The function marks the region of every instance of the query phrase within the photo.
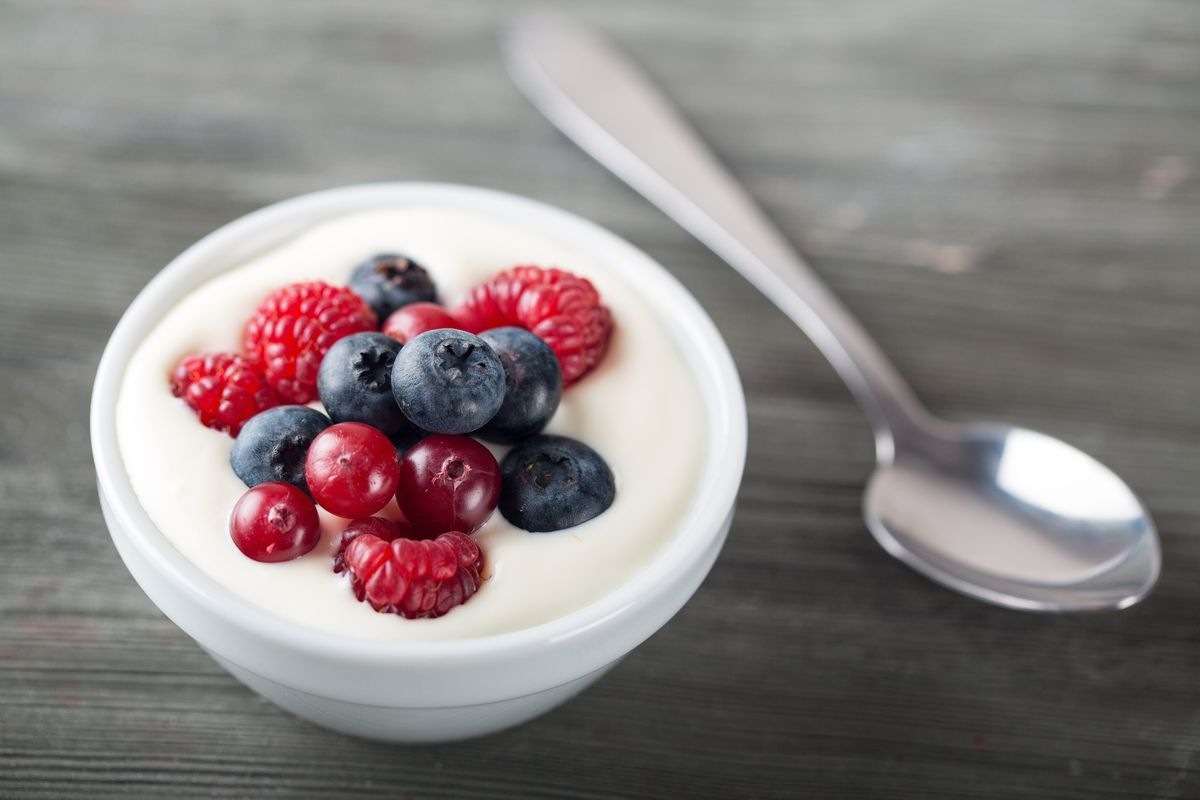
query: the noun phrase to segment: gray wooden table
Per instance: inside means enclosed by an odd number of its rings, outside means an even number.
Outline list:
[[[934,586],[887,557],[863,529],[858,500],[872,461],[868,432],[844,389],[810,344],[730,270],[567,143],[528,107],[501,71],[493,33],[519,3],[456,0],[435,4],[0,0],[0,738],[0,797],[714,797],[1063,798],[1200,797],[1200,119],[1200,4],[1164,0],[968,3],[940,0],[566,3],[625,41],[876,334],[933,409],[954,418],[1004,418],[1068,438],[1109,463],[1145,497],[1161,528],[1166,566],[1160,587],[1145,604],[1118,614],[1052,618],[993,609]],[[751,451],[733,535],[714,572],[684,612],[593,689],[542,719],[505,734],[451,746],[402,748],[347,739],[291,718],[233,681],[147,601],[118,560],[97,510],[86,418],[91,380],[106,335],[136,292],[170,257],[210,229],[267,202],[324,186],[383,179],[447,180],[496,187],[549,201],[600,222],[647,250],[692,288],[728,338],[745,380],[750,410]]]

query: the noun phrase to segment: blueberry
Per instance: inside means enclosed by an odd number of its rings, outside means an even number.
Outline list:
[[[506,382],[505,399],[498,412],[478,433],[480,437],[494,442],[511,444],[537,434],[546,426],[556,410],[562,395],[562,374],[559,362],[553,350],[539,337],[526,329],[515,327],[504,327],[489,330],[479,335],[496,351],[504,367]]]
[[[403,431],[388,437],[395,448],[399,459],[403,459],[404,455],[416,444],[423,439],[433,434],[427,431],[422,430],[409,422]]]
[[[336,423],[352,421],[369,424],[390,437],[413,427],[401,411],[391,390],[391,370],[402,345],[394,339],[378,332],[361,332],[344,337],[333,344],[321,362],[317,380],[318,394],[331,420]]]
[[[391,385],[397,402],[409,420],[418,427],[434,433],[463,434],[477,430],[492,418],[503,403],[505,390],[505,373],[502,363],[493,348],[480,338],[464,331],[445,328],[426,332],[415,337],[403,346],[392,370]]]
[[[375,312],[381,325],[397,308],[416,302],[432,302],[436,300],[436,287],[425,269],[405,256],[393,254],[379,254],[356,267],[349,281],[349,288],[359,295]]]
[[[552,435],[540,435],[527,440],[510,451],[501,462],[502,484],[499,509],[507,520],[518,527],[531,532],[555,531],[581,524],[601,514],[612,504],[615,494],[615,482],[612,472],[601,456],[588,445],[567,437]]]
[[[332,423],[326,416],[306,406],[296,405],[285,405],[271,408],[252,417],[244,426],[236,438],[229,458],[233,471],[247,486],[252,487],[263,483],[279,481],[290,483],[307,493],[308,489],[305,478],[305,460],[309,446],[315,437]]]

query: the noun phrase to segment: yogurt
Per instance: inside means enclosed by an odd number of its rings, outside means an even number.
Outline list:
[[[603,265],[549,237],[497,219],[441,207],[404,206],[334,218],[213,279],[184,297],[150,332],[127,364],[115,412],[120,453],[138,500],[159,530],[193,564],[236,595],[273,614],[321,631],[374,639],[427,640],[478,637],[534,626],[587,606],[622,584],[668,542],[693,499],[705,448],[704,408],[692,375],[647,299],[608,273]],[[435,619],[410,620],[377,612],[354,598],[346,577],[331,572],[332,547],[347,521],[321,511],[322,541],[311,553],[293,561],[268,565],[248,559],[233,545],[228,532],[228,514],[246,488],[230,469],[231,436],[202,427],[191,410],[169,392],[168,375],[182,356],[195,353],[239,350],[242,327],[266,293],[289,283],[318,279],[343,286],[354,266],[380,252],[401,252],[424,266],[437,283],[442,300],[452,307],[469,289],[514,264],[557,266],[591,279],[613,314],[615,328],[606,358],[592,373],[567,390],[547,431],[586,441],[606,459],[617,480],[616,500],[607,511],[583,525],[553,533],[529,533],[512,526],[497,511],[475,535],[485,554],[485,579],[479,591],[464,604]],[[399,516],[394,500],[382,515]]]

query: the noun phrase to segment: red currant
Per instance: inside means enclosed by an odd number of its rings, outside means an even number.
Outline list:
[[[355,422],[343,422],[328,427],[314,438],[308,450],[305,466],[306,480],[313,497],[321,507],[338,516],[348,518],[367,517],[381,510],[396,491],[399,469],[395,448],[382,432],[366,424]]]
[[[480,527],[492,513],[498,502],[501,484],[497,462],[488,449],[470,437],[458,435],[433,435],[422,440],[407,451],[400,465],[400,478],[396,497],[401,510],[419,533],[429,538],[447,531],[471,532]]]
[[[419,334],[432,330],[446,328],[461,329],[458,320],[442,307],[434,303],[419,302],[403,306],[388,317],[382,328],[383,333],[403,343],[407,342]]]
[[[313,501],[300,489],[289,483],[267,482],[250,488],[235,504],[230,520],[230,533],[234,543],[243,554],[259,562],[280,562],[295,559],[311,551],[320,539],[319,517]]]

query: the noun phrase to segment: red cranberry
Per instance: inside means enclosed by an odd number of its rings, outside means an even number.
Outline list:
[[[459,435],[433,435],[422,440],[407,451],[401,463],[399,484],[396,496],[401,510],[419,533],[429,538],[447,531],[471,532],[481,526],[496,508],[500,491],[500,477],[497,462],[488,449],[470,437]]]
[[[343,422],[328,427],[314,438],[308,450],[305,466],[306,480],[313,497],[319,505],[335,515],[347,518],[369,517],[384,507],[396,490],[399,468],[395,448],[382,432],[366,424],[355,422]]]
[[[230,534],[237,548],[249,558],[262,562],[280,562],[295,559],[311,551],[320,539],[319,517],[313,501],[300,489],[289,483],[270,482],[257,485],[247,491],[235,504],[230,520]]]
[[[434,303],[426,302],[419,302],[403,306],[388,317],[382,328],[383,333],[403,343],[407,342],[419,334],[432,330],[447,328],[460,329],[461,325],[453,316],[442,307]]]

